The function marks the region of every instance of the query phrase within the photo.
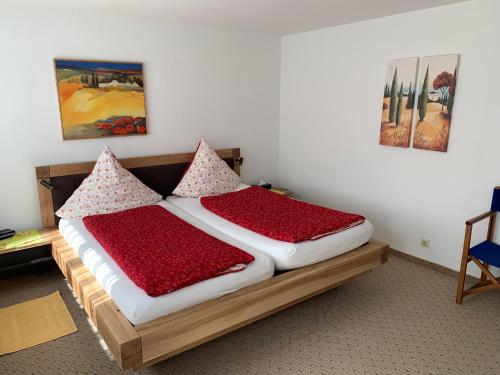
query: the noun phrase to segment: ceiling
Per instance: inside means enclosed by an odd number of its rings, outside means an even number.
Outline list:
[[[417,10],[435,7],[460,2],[465,0],[0,0],[0,3],[8,3],[23,4],[79,10],[106,12],[130,16],[164,21],[172,23],[241,31],[280,35],[284,35],[326,27],[335,26]]]

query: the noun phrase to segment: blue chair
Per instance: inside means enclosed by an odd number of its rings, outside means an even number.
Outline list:
[[[500,267],[500,246],[492,241],[495,226],[496,214],[500,209],[500,185],[494,188],[491,209],[491,210],[470,220],[466,221],[466,225],[464,242],[462,259],[456,298],[456,302],[460,304],[465,296],[495,289],[500,289],[500,277],[495,277],[488,269],[489,265]],[[482,242],[475,246],[470,247],[472,228],[473,224],[489,217],[489,223],[486,241]],[[467,266],[471,260],[481,269],[481,280],[469,289],[464,291],[464,286],[466,274]]]

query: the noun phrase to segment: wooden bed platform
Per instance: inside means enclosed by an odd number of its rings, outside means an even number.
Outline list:
[[[61,202],[71,189],[57,187],[67,183],[55,177],[66,177],[78,180],[71,183],[77,186],[95,163],[88,162],[41,167],[37,168],[38,183],[44,180],[50,189],[39,185],[39,192],[42,220],[45,228],[52,231],[52,255],[112,353],[119,367],[123,369],[137,369],[154,364],[300,302],[344,283],[367,272],[388,261],[388,245],[372,241],[354,250],[323,262],[286,272],[218,298],[182,310],[143,324],[134,326],[128,321],[80,259],[72,248],[62,237],[55,225],[57,220],[53,215],[59,206],[54,202]],[[181,165],[174,181],[167,182],[175,187],[194,153],[186,153],[119,160],[128,169]],[[216,151],[239,173],[239,148]],[[149,186],[158,191],[165,187]]]

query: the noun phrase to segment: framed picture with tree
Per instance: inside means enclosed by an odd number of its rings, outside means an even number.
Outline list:
[[[405,58],[401,59],[388,60],[386,72],[380,129],[380,138],[379,143],[383,145],[409,148],[415,99],[418,58]]]
[[[416,123],[413,144],[414,148],[436,151],[446,152],[448,147],[449,134],[450,130],[454,100],[456,94],[457,72],[459,57],[458,53],[450,55],[444,55],[424,57],[421,62],[417,95],[417,115],[415,119]]]

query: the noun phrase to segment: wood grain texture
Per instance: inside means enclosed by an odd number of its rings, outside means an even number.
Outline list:
[[[115,359],[121,369],[137,368],[142,367],[143,362],[141,352],[141,339],[137,332],[127,319],[123,315],[114,303],[110,299],[96,305],[96,325],[97,329],[105,341],[112,352]]]
[[[95,165],[96,161],[91,161],[87,162],[71,163],[36,167],[37,183],[42,226],[46,228],[55,226],[55,210],[51,191],[40,184],[41,179],[50,183],[50,177],[58,177],[85,174],[90,173]],[[118,159],[120,163],[124,168],[128,169],[157,166],[171,164],[187,163],[193,160],[195,153],[191,152],[189,153],[182,153],[141,157],[132,158]],[[217,154],[224,159],[232,158],[234,161],[234,170],[239,176],[240,172],[240,164],[236,161],[240,156],[240,148],[230,148],[226,149],[216,150]]]
[[[40,238],[27,242],[26,242],[21,245],[6,249],[0,251],[0,254],[4,254],[33,248],[43,246],[48,246],[52,244],[53,240],[57,237],[59,233],[57,228],[53,227],[51,228],[45,228],[39,230]]]
[[[239,148],[235,148],[231,150],[231,155],[227,157],[232,157],[234,161],[234,170],[239,176],[240,174],[240,170],[241,166],[239,161],[240,157],[240,150]],[[222,159],[223,157],[219,153],[219,151],[217,151],[219,155]],[[224,150],[219,150],[222,151]]]
[[[317,264],[287,272],[216,299],[205,302],[141,325],[134,326],[128,321],[66,241],[59,234],[52,237],[52,255],[73,289],[76,296],[85,309],[113,354],[118,365],[123,369],[136,369],[154,364],[288,307],[348,281],[353,278],[369,271],[387,261],[388,245],[372,241],[355,250]]]
[[[337,286],[353,278],[369,271],[386,261],[389,247],[385,244],[371,242],[350,252],[317,264],[290,271],[216,299],[198,305],[136,327],[137,331],[141,337],[144,365],[148,366],[163,360],[262,318]]]
[[[286,196],[288,197],[293,195],[293,192],[285,188],[280,188],[274,187],[269,190],[279,195]]]
[[[194,152],[182,153],[141,157],[117,159],[123,167],[127,169],[156,166],[160,165],[171,164],[184,163],[192,161],[195,154]],[[51,177],[57,177],[90,173],[95,165],[96,161],[89,161],[87,162],[83,162],[51,165],[42,167],[38,167],[41,171],[48,168],[50,178]],[[233,148],[231,149],[226,149],[216,150],[217,154],[222,158],[239,158],[239,148]]]
[[[50,177],[50,173],[49,168],[48,166],[40,166],[42,167],[37,167],[35,168],[36,174],[37,179],[44,179]]]
[[[468,220],[465,223],[471,225],[476,223],[489,217],[491,217],[497,213],[494,211],[488,211],[484,213]]]
[[[37,179],[37,189],[38,193],[42,227],[47,228],[53,227],[55,224],[54,210],[52,196],[51,191],[40,184],[41,179]],[[46,182],[50,182],[50,178],[45,178]]]
[[[59,235],[52,237],[52,255],[72,288],[76,297],[82,305],[104,339],[120,368],[124,369],[138,367],[142,364],[141,345],[140,338],[134,327],[123,315],[78,256],[69,244]]]

